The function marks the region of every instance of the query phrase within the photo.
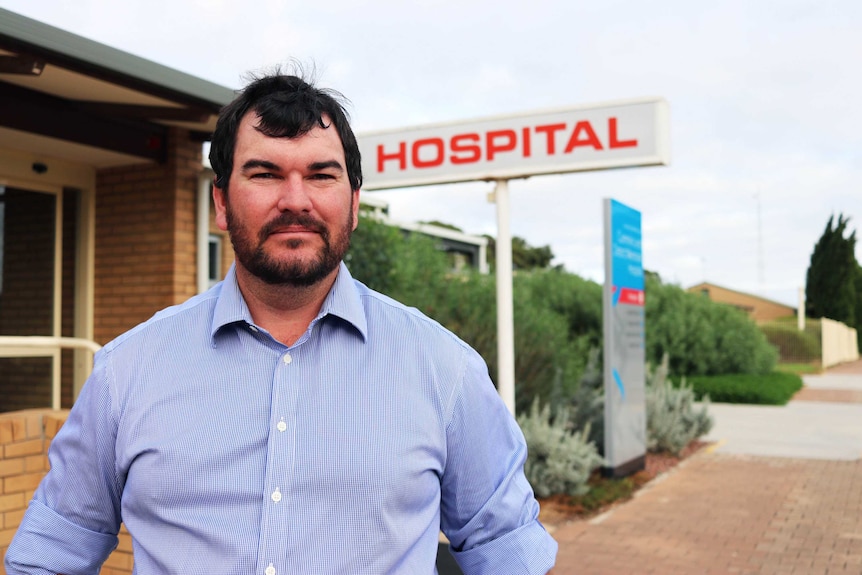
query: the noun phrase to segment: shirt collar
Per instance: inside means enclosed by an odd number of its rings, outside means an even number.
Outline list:
[[[367,338],[367,321],[357,286],[344,263],[341,261],[335,281],[312,325],[322,318],[331,315],[339,318],[353,326],[364,340]],[[230,324],[239,323],[254,325],[250,312],[237,284],[235,264],[232,264],[221,285],[221,289],[214,310],[211,332],[213,340],[222,328]]]

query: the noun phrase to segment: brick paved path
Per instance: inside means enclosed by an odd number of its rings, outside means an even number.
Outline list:
[[[702,452],[642,491],[635,499],[598,518],[558,527],[554,535],[561,545],[555,575],[666,574],[862,574],[862,461],[821,461],[728,455]]]
[[[553,535],[560,545],[555,575],[726,574],[753,575],[827,574],[862,575],[862,460],[797,459],[718,453],[704,450],[646,487],[632,500],[595,519],[558,526]],[[804,388],[793,401],[860,402],[859,389],[830,389],[828,379],[816,388]],[[861,375],[862,360],[827,370],[827,375]]]

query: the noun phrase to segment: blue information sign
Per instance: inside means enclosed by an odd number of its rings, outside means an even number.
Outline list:
[[[613,199],[605,199],[605,231],[604,346],[605,398],[605,458],[611,474],[621,476],[643,468],[646,450],[645,372],[644,333],[644,277],[642,261],[641,213]]]

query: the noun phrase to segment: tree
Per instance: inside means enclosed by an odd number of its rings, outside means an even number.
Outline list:
[[[838,221],[834,223],[834,216],[830,216],[823,234],[814,246],[806,279],[806,315],[816,318],[824,317],[842,322],[849,326],[858,326],[858,320],[862,319],[862,309],[857,309],[857,302],[862,285],[857,285],[857,278],[862,276],[858,271],[859,265],[855,258],[855,230],[845,237],[849,220],[839,213]]]
[[[526,240],[517,236],[513,236],[511,240],[512,244],[512,265],[514,270],[521,270],[544,269],[549,267],[554,255],[549,245],[537,247],[530,246]],[[493,267],[496,261],[496,243],[495,238],[489,235],[484,235],[488,240],[488,256],[489,264]]]

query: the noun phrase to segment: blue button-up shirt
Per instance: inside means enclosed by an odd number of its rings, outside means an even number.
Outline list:
[[[482,357],[438,323],[352,280],[344,264],[317,318],[295,344],[287,348],[254,323],[231,270],[223,283],[183,304],[165,310],[105,346],[96,356],[94,371],[50,449],[51,469],[40,485],[6,556],[7,573],[93,574],[115,546],[121,520],[132,535],[137,574],[434,574],[439,531],[445,533],[465,574],[540,574],[553,566],[557,545],[537,521],[538,507],[522,469],[526,452],[523,436],[494,389]]]

